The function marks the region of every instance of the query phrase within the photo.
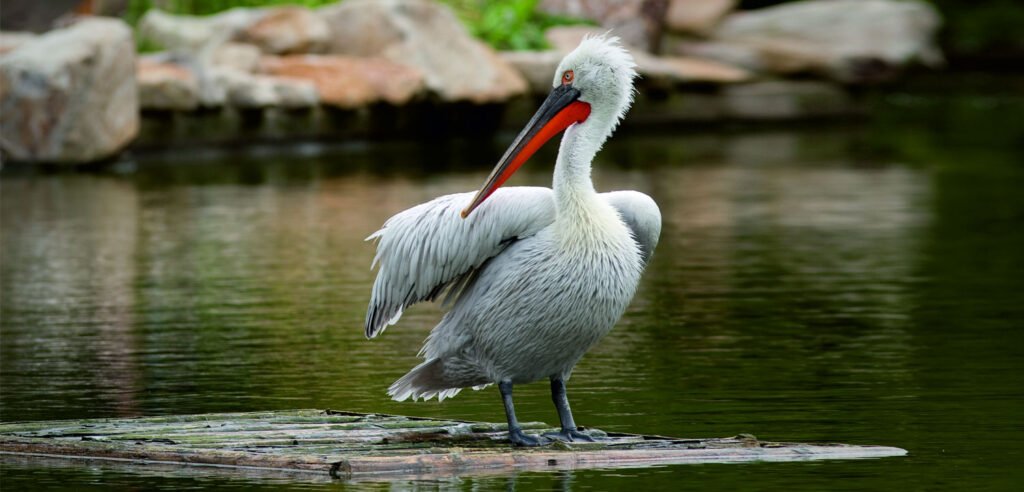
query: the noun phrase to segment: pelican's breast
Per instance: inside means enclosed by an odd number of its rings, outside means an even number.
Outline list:
[[[467,311],[459,324],[470,333],[473,349],[488,373],[495,380],[506,377],[519,383],[569,371],[589,348],[610,331],[630,302],[638,284],[642,266],[639,252],[624,226],[621,234],[580,236],[577,241],[567,241],[556,222],[533,237],[513,245],[485,269],[473,287],[474,291],[462,308]]]

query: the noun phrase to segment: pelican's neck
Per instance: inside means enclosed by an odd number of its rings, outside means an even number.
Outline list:
[[[599,200],[591,179],[591,162],[606,137],[606,133],[599,132],[600,128],[593,122],[574,124],[565,131],[560,147],[553,176],[553,188],[556,199],[559,218],[576,219],[591,213]]]

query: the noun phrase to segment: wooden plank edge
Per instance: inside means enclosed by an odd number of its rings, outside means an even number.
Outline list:
[[[36,452],[25,452],[0,450],[0,456],[7,456],[45,458],[67,460],[98,461],[136,465],[148,465],[181,466],[237,470],[268,471],[292,474],[304,474],[323,475],[325,470],[321,467],[316,469],[296,468],[281,468],[265,466],[211,463],[192,461],[171,461],[154,459],[128,458],[109,456],[76,455],[66,454],[55,454]]]
[[[447,453],[381,457],[356,457],[311,462],[231,453],[213,453],[199,456],[148,449],[133,451],[91,449],[85,450],[80,447],[45,443],[14,443],[0,441],[0,455],[33,456],[133,463],[196,466],[287,472],[327,474],[335,478],[349,478],[361,476],[445,475],[500,470],[553,470],[647,466],[654,465],[767,461],[802,461],[832,459],[858,459],[903,456],[908,452],[900,448],[881,446],[831,446],[799,445],[792,447],[761,447],[693,449],[652,449],[576,451],[514,450],[507,453],[462,453],[457,447]],[[95,454],[80,454],[84,451]]]
[[[528,469],[532,470],[602,468],[679,464],[769,461],[800,461],[834,459],[853,459],[895,457],[908,454],[905,449],[883,446],[835,446],[797,445],[792,447],[709,448],[703,449],[650,449],[571,451],[515,450],[508,453],[469,454],[465,456],[457,450],[444,454],[426,454],[397,457],[355,457],[341,460],[339,470],[347,475],[380,474],[404,474],[428,472],[447,474],[483,469]]]
[[[284,458],[276,458],[272,456],[254,456],[239,452],[212,451],[201,454],[184,454],[180,452],[156,450],[152,448],[133,450],[106,449],[65,444],[0,440],[0,454],[19,455],[23,456],[34,455],[48,455],[52,457],[112,460],[122,460],[138,462],[171,463],[181,465],[243,467],[276,470],[290,470],[323,473],[328,470],[332,464],[327,461],[318,462],[300,461]]]

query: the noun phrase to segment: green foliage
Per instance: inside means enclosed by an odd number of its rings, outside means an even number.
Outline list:
[[[942,12],[946,26],[943,42],[946,46],[956,52],[967,53],[980,53],[993,50],[1012,50],[1017,51],[1024,50],[1024,35],[1021,30],[1024,25],[1024,4],[1017,0],[990,0],[986,2],[980,2],[968,0],[930,0]]]
[[[154,53],[162,51],[166,48],[158,43],[150,39],[136,35],[136,49],[138,53]]]
[[[480,0],[447,0],[446,3],[453,7],[473,34],[498,49],[509,50],[537,50],[549,47],[544,37],[544,31],[553,26],[586,23],[587,21],[572,18],[548,15],[537,11],[538,0],[516,0],[502,1]]]
[[[136,20],[149,9],[155,7],[176,14],[201,15],[207,15],[238,7],[259,7],[275,5],[298,5],[313,8],[338,2],[336,0],[129,0],[128,12],[127,16],[130,21]]]

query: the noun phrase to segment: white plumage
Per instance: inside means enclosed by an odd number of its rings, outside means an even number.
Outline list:
[[[613,327],[631,301],[643,269],[657,244],[661,225],[660,210],[651,198],[634,190],[597,194],[590,179],[590,162],[632,103],[633,60],[614,38],[588,38],[563,60],[555,76],[554,91],[507,153],[480,192],[447,195],[398,213],[367,239],[378,240],[374,265],[380,265],[366,319],[366,336],[372,338],[397,321],[406,307],[417,302],[437,300],[444,293],[449,310],[431,333],[419,354],[426,360],[388,388],[395,400],[454,396],[463,388],[501,383],[513,442],[526,446],[540,442],[519,432],[511,402],[511,385],[549,378],[563,426],[562,439],[578,438],[564,391],[564,383],[580,358]],[[552,189],[533,187],[496,188],[545,140],[564,127],[565,131],[555,169]]]

